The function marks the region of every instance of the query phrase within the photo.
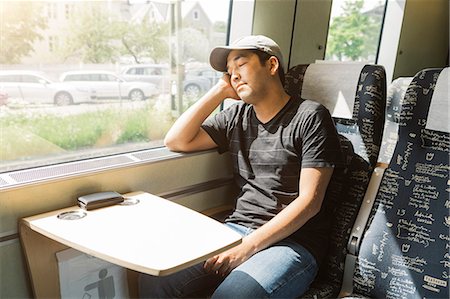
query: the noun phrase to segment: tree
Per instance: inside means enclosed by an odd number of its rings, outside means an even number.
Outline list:
[[[42,3],[31,1],[25,4],[19,1],[0,1],[0,63],[5,64],[15,64],[20,63],[21,59],[33,51],[33,43],[37,40],[43,39],[39,32],[47,27],[47,23],[42,13]]]
[[[117,42],[119,38],[117,24],[113,17],[104,12],[99,6],[94,5],[87,9],[83,9],[81,13],[73,18],[70,24],[63,54],[66,59],[72,56],[79,56],[84,63],[103,63],[114,62],[119,53]]]
[[[213,28],[215,32],[217,32],[226,33],[227,31],[227,23],[223,21],[216,21],[215,23],[214,21]]]
[[[207,37],[200,31],[196,29],[192,28],[183,28],[181,31],[182,43],[181,47],[182,51],[182,61],[187,61],[191,59],[202,62],[207,62],[209,55],[209,41]]]
[[[152,58],[157,63],[163,60],[168,60],[168,37],[169,28],[168,24],[160,24],[153,21],[145,21],[139,24],[131,23],[122,23],[121,28],[122,33],[120,39],[122,46],[120,50],[121,54],[127,54],[132,55],[136,63],[141,63],[143,58]]]
[[[326,59],[350,60],[355,61],[367,59],[372,55],[374,55],[377,48],[381,21],[379,17],[362,12],[364,0],[346,0],[342,8],[343,14],[334,18],[332,23],[329,29],[329,33],[327,45]]]
[[[168,24],[159,24],[146,19],[139,23],[120,21],[118,17],[114,17],[103,10],[100,3],[90,3],[90,9],[83,9],[81,14],[74,19],[71,24],[68,31],[68,36],[63,54],[67,58],[73,56],[80,57],[83,62],[88,63],[105,63],[116,62],[121,55],[131,55],[134,59],[136,63],[141,63],[143,59],[150,57],[156,62],[168,57],[168,43],[165,39],[168,31]]]

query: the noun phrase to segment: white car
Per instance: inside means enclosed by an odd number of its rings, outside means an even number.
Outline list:
[[[170,81],[171,76],[169,66],[160,64],[136,64],[134,65],[129,65],[122,68],[121,75],[124,78],[128,80],[148,82],[155,84],[161,92],[169,92],[171,87]],[[184,94],[190,97],[197,98],[208,91],[222,76],[222,73],[214,71],[210,66],[188,69],[184,72],[183,85]]]
[[[70,71],[61,74],[60,81],[78,87],[87,87],[95,91],[96,97],[99,99],[129,99],[135,101],[144,100],[159,94],[155,84],[144,82],[140,82],[128,81],[112,72],[106,71]]]
[[[160,64],[140,64],[136,65],[129,65],[122,68],[121,72],[121,76],[127,80],[133,81],[137,81],[153,83],[158,87],[161,92],[169,92],[171,88],[171,76],[169,66]]]
[[[94,96],[91,90],[85,87],[76,87],[66,84],[58,82],[54,82],[47,77],[42,72],[34,71],[11,70],[9,71],[0,71],[0,92],[8,94],[9,100],[12,101],[18,100],[27,103],[45,104],[66,105],[84,102],[90,102]]]

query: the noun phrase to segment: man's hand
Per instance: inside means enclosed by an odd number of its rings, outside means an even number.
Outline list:
[[[222,90],[223,94],[228,98],[239,100],[241,100],[240,99],[236,92],[233,88],[230,82],[230,75],[226,73],[224,73],[221,79],[217,82],[216,86],[221,90]]]
[[[230,76],[225,74],[211,89],[178,118],[166,135],[163,143],[172,151],[189,152],[210,149],[217,147],[215,142],[201,127],[202,124],[206,119],[226,98],[239,99],[238,96],[230,83]]]
[[[244,238],[241,244],[226,251],[207,260],[204,265],[204,268],[207,272],[214,273],[223,277],[230,273],[234,269],[247,260],[253,255],[253,253],[250,246],[246,245]]]

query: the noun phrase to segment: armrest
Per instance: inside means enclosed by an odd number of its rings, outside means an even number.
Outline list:
[[[362,236],[375,200],[383,175],[389,164],[384,163],[377,163],[377,164],[373,172],[359,211],[351,232],[348,245],[347,246],[348,252],[346,256],[344,268],[344,273],[342,285],[338,298],[349,296],[353,290],[353,275],[358,254],[362,238]]]
[[[384,172],[388,165],[389,164],[383,163],[377,163],[377,165],[373,172],[362,203],[356,219],[352,229],[351,233],[347,247],[350,254],[357,255],[361,241],[363,232],[366,225],[378,191]]]

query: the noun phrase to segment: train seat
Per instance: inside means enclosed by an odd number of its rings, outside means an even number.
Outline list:
[[[399,115],[398,140],[391,160],[381,178],[372,206],[367,214],[366,226],[361,226],[358,219],[355,224],[361,232],[361,238],[350,245],[356,248],[353,266],[347,267],[342,290],[340,296],[351,298],[450,298],[449,287],[450,264],[449,245],[450,237],[449,194],[450,190],[449,169],[450,136],[449,129],[449,68],[421,70],[413,79],[406,92]],[[363,206],[360,213],[365,212]]]
[[[326,196],[328,205],[333,209],[332,231],[330,236],[329,253],[327,258],[322,264],[317,277],[309,290],[303,297],[308,298],[324,298],[337,296],[341,287],[348,238],[373,170],[376,165],[381,144],[385,116],[386,94],[386,80],[385,71],[382,66],[350,63],[315,63],[308,65],[298,65],[290,69],[286,75],[286,91],[293,97],[318,101],[328,108],[333,118],[340,137],[341,144],[347,163],[346,167],[339,171],[335,171],[329,185]]]
[[[400,117],[400,112],[404,97],[407,89],[413,78],[414,77],[401,77],[396,79],[389,85],[387,89],[386,110],[386,114],[385,125],[383,134],[382,143],[379,155],[378,162],[388,164],[393,154],[398,137],[398,124]]]

